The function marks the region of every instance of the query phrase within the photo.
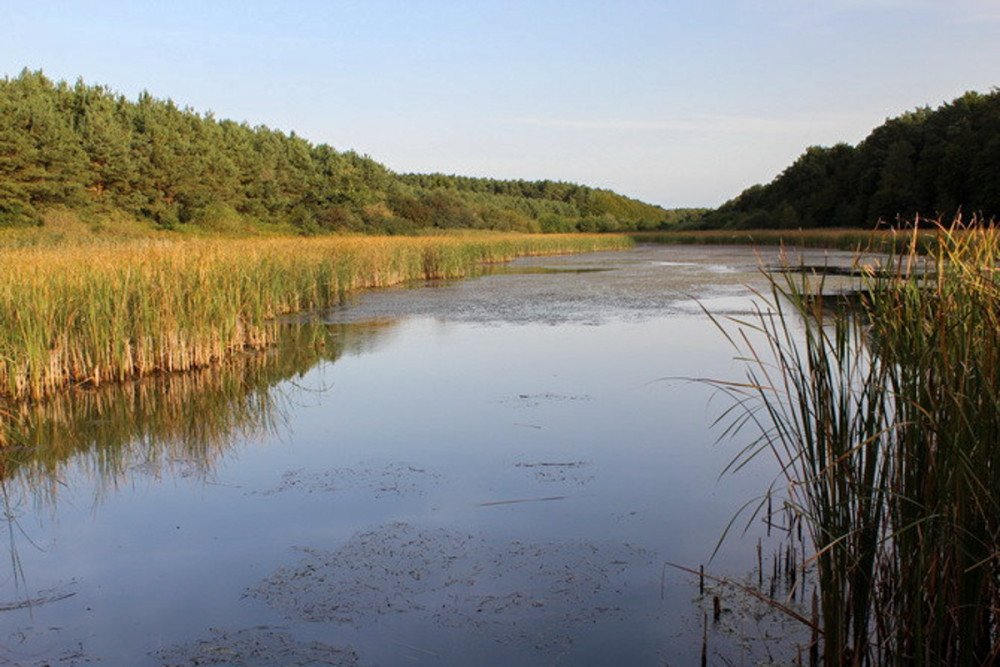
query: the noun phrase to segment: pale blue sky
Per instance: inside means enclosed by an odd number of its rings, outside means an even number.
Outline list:
[[[751,184],[769,181],[809,146],[858,141],[887,118],[922,105],[936,106],[969,90],[988,92],[1000,83],[1000,0],[489,0],[239,0],[104,1],[0,0],[0,75],[14,76],[24,67],[43,69],[50,78],[104,84],[132,99],[142,90],[216,116],[295,132],[313,142],[370,155],[395,171],[441,172],[490,177],[563,180],[601,187],[669,207],[718,205]]]

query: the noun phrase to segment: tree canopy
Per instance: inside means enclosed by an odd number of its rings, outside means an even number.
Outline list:
[[[811,147],[769,184],[752,186],[706,217],[702,224],[711,227],[751,228],[870,227],[880,222],[892,224],[918,216],[949,219],[959,212],[988,220],[1000,217],[1000,90],[988,94],[968,93],[935,109],[923,107],[886,121],[855,147],[842,142],[832,147]]]
[[[530,231],[620,231],[661,228],[694,213],[671,211],[600,189],[553,181],[510,181],[442,175],[397,174],[367,156],[312,143],[294,134],[217,118],[143,93],[133,102],[103,86],[50,81],[42,72],[24,69],[18,77],[0,79],[0,227],[39,224],[46,210],[58,206],[95,214],[115,212],[150,220],[165,228],[188,224],[223,230],[235,220],[291,224],[304,232],[337,231],[403,233],[429,228],[467,228]]]

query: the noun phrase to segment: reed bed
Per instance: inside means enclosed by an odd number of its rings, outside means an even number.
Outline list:
[[[851,313],[825,307],[821,280],[790,271],[772,280],[772,290],[753,317],[740,322],[741,334],[730,338],[747,361],[746,383],[719,383],[736,397],[727,435],[751,426],[759,434],[740,458],[772,453],[783,472],[783,482],[771,489],[805,525],[813,556],[806,561],[819,590],[824,661],[832,665],[994,665],[1000,657],[1000,276],[1000,232],[994,227],[965,228],[960,223],[935,229],[938,241],[927,255],[920,251],[916,232],[888,259],[893,271],[873,271],[863,281],[860,311]]]
[[[336,305],[355,289],[389,286],[407,281],[456,278],[471,273],[482,263],[503,262],[522,255],[554,254],[626,247],[631,242],[624,236],[576,235],[480,235],[431,237],[356,237],[139,240],[120,245],[69,246],[50,248],[9,248],[0,250],[0,398],[7,400],[37,400],[70,386],[90,385],[208,366],[240,351],[273,345],[276,334],[274,319],[284,314]]]

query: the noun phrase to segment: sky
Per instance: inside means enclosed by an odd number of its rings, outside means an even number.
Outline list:
[[[606,188],[667,208],[717,206],[753,184],[769,182],[811,145],[855,144],[888,118],[922,106],[936,107],[971,90],[987,93],[1000,84],[1000,0],[285,0],[156,0],[0,0],[0,76],[15,76],[24,68],[43,71],[50,79],[103,85],[134,100],[142,90],[202,113],[295,133],[311,142],[368,155],[397,172],[435,172],[506,179],[550,179]]]

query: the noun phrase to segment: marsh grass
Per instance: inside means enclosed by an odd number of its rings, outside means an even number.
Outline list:
[[[562,253],[626,247],[630,242],[626,237],[587,235],[482,235],[451,236],[200,239],[196,238],[141,238],[118,244],[69,244],[54,246],[0,248],[0,397],[9,400],[37,400],[73,385],[93,385],[208,366],[243,350],[266,348],[276,340],[275,321],[280,315],[335,305],[356,289],[394,285],[406,281],[456,278],[474,272],[480,264],[506,261],[521,255]]]
[[[820,594],[822,641],[826,665],[992,665],[1000,656],[1000,358],[1000,235],[995,227],[965,228],[959,223],[934,229],[936,244],[922,250],[916,230],[886,260],[893,271],[872,271],[863,279],[859,312],[824,307],[822,279],[790,270],[772,278],[771,293],[762,299],[754,316],[738,322],[739,332],[730,338],[747,364],[746,383],[719,383],[737,399],[726,418],[728,437],[750,427],[757,435],[733,465],[766,452],[776,457],[783,477],[772,489],[805,524],[812,554],[805,565],[813,570]]]

